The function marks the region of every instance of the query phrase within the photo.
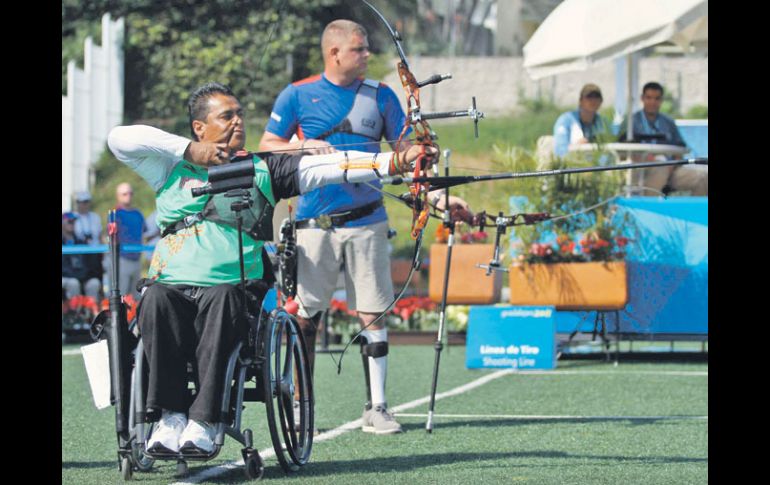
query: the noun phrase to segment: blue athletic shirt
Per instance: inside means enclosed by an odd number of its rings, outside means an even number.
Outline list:
[[[118,225],[118,238],[121,245],[129,244],[142,245],[142,235],[146,228],[144,217],[138,209],[132,208],[129,209],[117,208],[115,214]],[[123,253],[122,250],[120,256],[126,259],[138,261],[141,255],[140,253]]]
[[[352,108],[356,93],[363,80],[359,79],[344,87],[333,85],[322,73],[290,84],[278,96],[266,128],[268,132],[288,140],[295,134],[301,139],[313,139],[336,126],[345,118]],[[381,194],[365,184],[340,184],[321,187],[300,196],[296,215],[297,219],[306,219],[325,214],[347,211],[381,199]],[[381,82],[377,91],[377,105],[384,122],[384,135],[388,141],[397,139],[404,124],[405,115],[393,90]],[[374,153],[381,151],[379,145],[364,136],[346,133],[334,133],[325,139],[332,145],[346,144],[337,150],[357,150]],[[383,206],[370,215],[345,223],[344,227],[355,227],[384,221],[388,218]],[[371,185],[381,188],[379,181],[372,181]]]

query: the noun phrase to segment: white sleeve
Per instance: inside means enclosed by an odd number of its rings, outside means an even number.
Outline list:
[[[155,191],[159,190],[163,185],[174,167],[183,158],[185,150],[192,140],[166,132],[156,128],[144,125],[134,125],[132,126],[119,126],[112,129],[109,134],[107,142],[110,149],[117,159],[126,164],[146,180]]]
[[[299,163],[299,191],[303,194],[322,186],[331,184],[368,182],[389,175],[388,171],[392,152],[385,152],[377,154],[357,151],[344,151],[323,155],[309,155],[303,156]],[[348,167],[346,180],[345,177],[345,167]],[[376,173],[373,168],[377,169]]]

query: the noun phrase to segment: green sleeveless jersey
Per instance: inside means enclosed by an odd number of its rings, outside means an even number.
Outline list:
[[[182,160],[174,166],[161,188],[156,192],[157,223],[162,230],[187,216],[198,214],[213,205],[217,212],[216,221],[208,217],[198,223],[162,238],[156,246],[147,276],[161,283],[200,286],[206,287],[224,283],[237,284],[240,280],[240,270],[238,254],[238,230],[234,227],[235,218],[229,206],[238,199],[225,197],[221,194],[193,197],[190,189],[205,185],[208,179],[207,169]],[[243,210],[244,228],[255,220],[261,220],[265,210],[271,211],[276,203],[272,189],[269,171],[265,162],[254,156],[255,171],[254,184],[251,190],[253,205],[249,210]],[[245,274],[247,279],[261,279],[264,271],[261,254],[264,242],[242,230]]]

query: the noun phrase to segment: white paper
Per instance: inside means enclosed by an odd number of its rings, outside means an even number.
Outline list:
[[[107,341],[104,339],[98,342],[80,347],[83,356],[93,398],[97,409],[103,409],[111,405],[110,398],[111,387],[109,365],[109,355]]]

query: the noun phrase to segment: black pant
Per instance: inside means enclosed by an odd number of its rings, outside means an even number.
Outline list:
[[[196,293],[189,295],[171,285],[153,284],[147,288],[138,305],[138,321],[145,352],[149,365],[149,384],[145,408],[154,410],[163,409],[184,413],[188,412],[189,418],[199,421],[221,422],[221,403],[225,385],[224,378],[228,358],[238,341],[245,339],[248,333],[248,322],[243,316],[241,290],[234,285],[224,284],[206,288],[198,288]],[[199,385],[195,398],[188,410],[188,398],[187,362],[192,362],[197,369]]]

